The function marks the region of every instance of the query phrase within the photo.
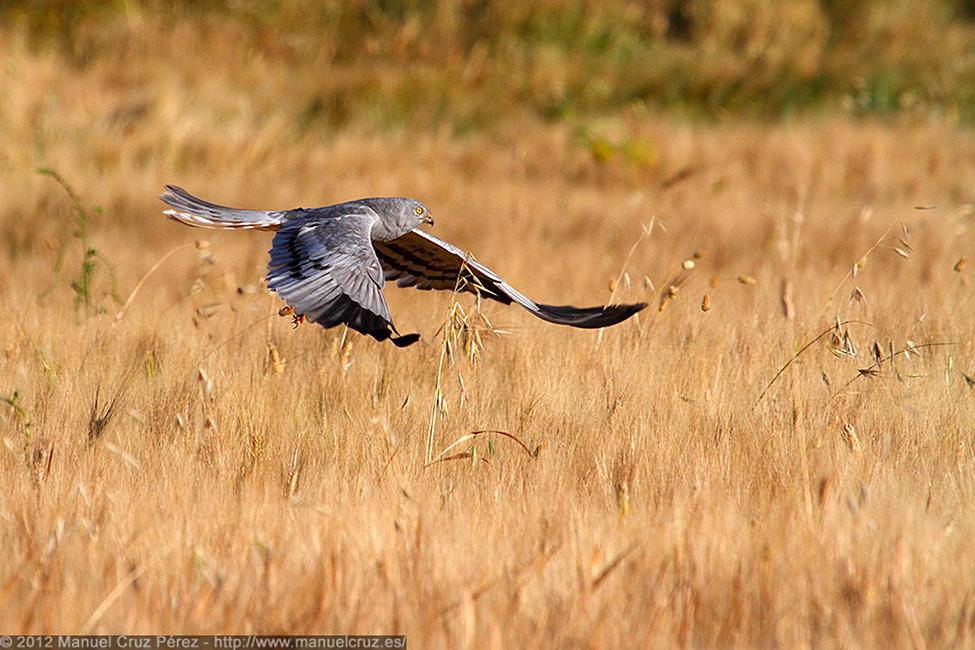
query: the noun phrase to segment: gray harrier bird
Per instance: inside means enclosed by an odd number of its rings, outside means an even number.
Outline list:
[[[277,231],[272,242],[267,280],[269,288],[279,294],[299,318],[314,321],[326,329],[343,324],[361,333],[405,347],[419,340],[419,334],[398,335],[382,292],[385,280],[396,280],[399,287],[415,287],[422,290],[452,290],[458,287],[504,304],[517,303],[534,315],[548,322],[582,328],[600,328],[620,323],[647,306],[643,303],[584,308],[539,304],[520,293],[491,270],[472,259],[464,251],[417,228],[422,224],[434,225],[427,206],[411,198],[367,198],[319,208],[266,211],[229,208],[196,198],[181,188],[169,184],[160,199],[173,208],[163,212],[174,220],[192,226],[216,229],[252,229]]]

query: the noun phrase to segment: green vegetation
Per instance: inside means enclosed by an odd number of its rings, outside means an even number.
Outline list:
[[[37,169],[37,174],[50,177],[64,189],[70,200],[75,213],[75,229],[71,235],[81,244],[82,255],[78,277],[69,280],[69,284],[75,295],[75,306],[76,318],[80,317],[82,308],[86,316],[105,311],[96,305],[93,293],[93,278],[96,268],[96,261],[100,256],[91,239],[90,230],[91,217],[75,191],[57,171],[47,168]],[[59,273],[63,262],[64,254],[63,246],[55,260],[54,272]],[[112,279],[112,294],[116,302],[120,302],[115,291],[114,273]]]
[[[205,41],[183,43],[204,53],[213,40],[234,39],[239,57],[288,64],[289,74],[331,76],[315,91],[300,83],[296,119],[301,128],[332,127],[359,120],[384,125],[445,123],[460,131],[480,128],[516,111],[549,120],[619,111],[666,110],[699,117],[779,119],[803,111],[838,108],[853,114],[883,115],[934,112],[967,122],[975,118],[975,2],[967,0],[665,0],[605,3],[594,0],[524,0],[513,4],[479,0],[362,0],[339,3],[312,3],[293,0],[212,3],[104,0],[87,3],[0,1],[0,30],[25,32],[35,48],[57,48],[73,65],[86,66],[106,48],[156,46],[144,31],[165,37],[190,24]]]

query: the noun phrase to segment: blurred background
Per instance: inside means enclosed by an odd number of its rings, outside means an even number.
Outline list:
[[[975,0],[597,0],[266,2],[0,2],[0,321],[0,629],[25,632],[404,631],[423,647],[625,647],[638,638],[677,647],[972,647],[975,516],[975,293],[971,292],[975,193]],[[407,351],[280,318],[281,301],[263,290],[270,234],[191,230],[162,218],[162,184],[174,182],[215,203],[271,209],[315,206],[368,195],[414,195],[432,207],[437,234],[470,251],[530,297],[554,304],[651,303],[639,317],[599,334],[551,326],[512,308],[485,303],[483,313],[505,336],[485,336],[484,362],[445,364],[442,330],[453,301],[447,292],[385,291],[398,328],[424,337]],[[451,445],[490,428],[526,441],[524,451],[507,439]],[[465,452],[427,470],[427,440],[436,451]]]
[[[243,110],[279,112],[298,136],[309,131],[324,135],[353,123],[384,129],[408,126],[443,127],[456,134],[491,128],[512,115],[556,122],[621,112],[665,111],[708,119],[781,119],[812,111],[841,111],[848,114],[891,117],[934,114],[966,123],[975,118],[975,2],[969,0],[649,0],[642,2],[600,2],[593,0],[490,2],[482,0],[354,0],[347,2],[260,1],[180,2],[105,0],[87,2],[0,1],[0,21],[5,49],[49,57],[82,74],[90,67],[124,60],[114,84],[136,90],[150,78],[165,74],[176,80],[217,88]],[[131,115],[163,111],[159,96],[146,96],[130,107]]]

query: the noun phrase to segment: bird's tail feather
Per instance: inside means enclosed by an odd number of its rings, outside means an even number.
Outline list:
[[[277,230],[285,219],[286,211],[265,211],[231,208],[215,204],[196,197],[180,187],[166,184],[166,192],[159,198],[173,208],[162,212],[172,219],[191,226],[215,229],[246,229]]]

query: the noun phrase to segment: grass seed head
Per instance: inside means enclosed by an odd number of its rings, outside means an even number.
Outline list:
[[[843,439],[851,453],[857,457],[861,457],[863,452],[862,447],[854,426],[848,423],[843,426],[842,435]]]
[[[786,319],[791,321],[795,319],[795,308],[793,300],[793,284],[791,280],[787,278],[782,279],[780,291],[780,302],[783,314]]]
[[[198,368],[196,378],[203,398],[208,398],[212,395],[214,388],[214,382],[202,368]]]
[[[875,362],[879,365],[884,361],[884,357],[883,352],[878,342],[874,340],[871,350]]]
[[[353,345],[353,337],[348,335],[347,331],[339,353],[339,365],[345,373],[352,366],[351,356]]]
[[[663,290],[658,307],[658,312],[663,312],[671,301],[675,299],[678,294],[680,288],[674,284],[670,284],[664,292]]]
[[[820,506],[824,505],[829,498],[832,491],[832,482],[829,477],[825,477],[820,480],[818,488],[818,501]]]
[[[267,343],[268,352],[267,367],[268,371],[276,375],[280,375],[284,372],[286,363],[280,354],[278,347],[273,343]]]

